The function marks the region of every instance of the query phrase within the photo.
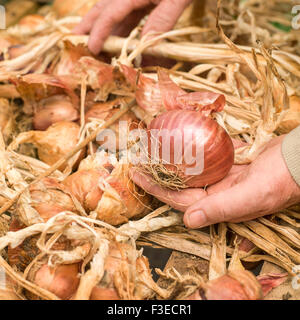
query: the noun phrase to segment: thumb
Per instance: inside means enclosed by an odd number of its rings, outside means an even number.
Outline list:
[[[184,222],[186,226],[193,229],[205,227],[216,223],[232,221],[242,221],[246,217],[253,214],[254,216],[257,209],[257,204],[260,200],[256,194],[255,188],[249,188],[249,185],[245,183],[240,183],[226,190],[212,194],[200,200],[196,203],[188,208],[184,216]]]
[[[144,27],[142,32],[142,36],[150,32],[163,32],[170,31],[175,25],[178,19],[181,15],[186,7],[193,1],[191,0],[182,0],[178,1],[170,0],[163,0],[152,12],[149,17]]]

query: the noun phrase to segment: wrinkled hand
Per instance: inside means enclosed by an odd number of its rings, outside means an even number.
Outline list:
[[[79,34],[90,34],[88,46],[92,53],[97,54],[101,51],[104,42],[109,35],[113,33],[119,34],[121,30],[129,24],[132,25],[132,20],[136,20],[135,26],[142,17],[144,15],[148,13],[149,9],[154,8],[149,17],[143,29],[143,35],[149,32],[165,32],[171,30],[184,10],[193,0],[102,0],[97,3],[83,19],[81,23],[73,30],[74,33]]]
[[[221,222],[240,222],[254,219],[258,217],[276,212],[299,202],[300,200],[300,188],[293,179],[289,172],[281,152],[283,136],[274,139],[270,142],[256,160],[249,165],[238,166],[234,166],[229,174],[221,181],[205,190],[201,189],[188,189],[181,191],[171,191],[163,188],[154,183],[150,177],[140,173],[138,169],[132,169],[131,174],[133,181],[149,193],[176,209],[185,212],[184,221],[186,226],[192,228],[198,228]]]

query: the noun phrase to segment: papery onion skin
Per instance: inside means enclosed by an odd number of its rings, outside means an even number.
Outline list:
[[[263,298],[263,295],[261,286],[254,275],[250,272],[245,270],[237,270],[239,271],[229,272],[225,275],[218,278],[210,281],[202,285],[200,289],[186,299],[188,300],[259,300]]]
[[[287,134],[300,125],[300,97],[296,95],[289,97],[289,101],[290,107],[280,123],[279,127],[278,128],[278,133],[283,134]]]
[[[13,135],[16,124],[15,122],[14,111],[12,107],[12,106],[7,99],[4,99],[0,98],[0,129],[5,141],[6,141]]]
[[[133,217],[149,212],[152,197],[145,193],[143,194],[141,190],[133,183],[129,177],[129,166],[125,164],[118,164],[112,172],[110,176],[106,179],[106,183],[110,187],[105,190],[96,210],[98,219],[113,225],[117,225],[128,222]]]
[[[95,5],[98,0],[62,0],[64,1],[59,0],[55,0],[53,4],[53,8],[54,12],[59,16],[57,17],[64,17],[70,15],[78,15],[83,16],[88,13],[89,10]]]
[[[80,170],[66,178],[63,183],[70,189],[72,193],[79,201],[84,208],[88,211],[93,210],[97,212],[98,219],[103,221],[112,225],[118,225],[127,221],[132,217],[148,212],[151,201],[151,197],[147,194],[143,195],[139,194],[137,190],[138,187],[133,184],[128,175],[128,166],[118,164],[110,173],[110,166],[105,164],[93,169]]]
[[[78,274],[79,272],[79,264],[61,265],[52,268],[45,264],[36,272],[34,279],[34,283],[40,287],[45,289],[51,292],[61,299],[66,300],[70,299],[77,289],[79,285],[80,279]]]
[[[23,272],[26,268],[40,252],[37,246],[37,242],[39,238],[39,235],[34,235],[27,238],[18,246],[14,248],[8,245],[7,252],[9,264],[13,267],[18,269],[18,271]],[[52,247],[53,250],[65,250],[71,246],[71,242],[63,237],[61,237]],[[15,232],[26,228],[26,225],[22,224],[18,219],[12,218],[9,229],[10,232]]]
[[[18,23],[19,26],[26,27],[29,29],[34,31],[37,27],[43,23],[44,23],[45,19],[45,17],[41,15],[35,14],[30,14],[32,15],[28,15],[22,18]]]
[[[87,122],[91,121],[93,119],[97,119],[101,120],[106,121],[112,117],[116,113],[120,110],[119,107],[122,102],[118,99],[110,102],[102,103],[98,103],[91,107],[87,113],[86,112],[85,118]],[[127,128],[128,132],[140,128],[144,125],[136,117],[133,112],[129,111],[119,119],[119,120],[109,127],[109,129],[115,132],[116,142],[116,150],[119,150],[121,146],[119,141],[120,131],[119,122],[122,121],[127,123]],[[113,146],[108,146],[108,150],[115,151]],[[121,131],[121,137],[128,135],[125,131],[124,134]],[[102,145],[104,141],[97,141],[98,145]],[[127,145],[123,146],[127,148]]]
[[[8,260],[10,265],[17,268],[19,271],[23,272],[27,266],[34,258],[39,252],[36,246],[37,237],[32,236],[27,238],[23,243],[15,248],[8,246],[7,250]],[[20,230],[26,227],[26,226],[19,222],[16,218],[12,218],[9,229],[10,232],[15,232]]]
[[[71,192],[83,206],[85,210],[90,211],[95,210],[103,194],[103,190],[100,187],[101,181],[105,180],[109,176],[109,172],[104,169],[92,169],[88,170],[82,170],[78,171],[71,175],[67,177],[63,183],[69,188]]]
[[[178,109],[189,110],[201,111],[204,115],[208,116],[213,112],[219,112],[223,110],[225,105],[225,97],[224,95],[208,91],[200,92],[195,92],[187,93],[176,84],[172,81],[167,72],[163,71],[162,69],[158,69],[158,73],[159,85],[161,93],[163,103],[167,111],[168,110],[174,110]]]
[[[273,289],[279,286],[286,281],[288,277],[288,273],[276,274],[271,274],[273,273],[269,274],[258,275],[257,279],[259,282],[261,284],[264,297],[268,295]]]
[[[29,189],[32,202],[32,207],[36,210],[46,223],[49,219],[63,211],[68,211],[77,212],[73,201],[71,197],[71,191],[64,185],[56,180],[52,178],[44,178],[43,180],[35,184],[31,185]]]
[[[49,165],[52,165],[62,158],[69,152],[75,148],[78,143],[79,139],[80,128],[79,125],[73,122],[66,121],[62,121],[56,123],[52,125],[45,131],[30,131],[22,133],[17,137],[9,147],[12,149],[16,149],[21,143],[32,143],[37,147],[39,159]],[[85,149],[82,149],[79,155],[78,161],[73,165],[76,167],[85,154]],[[63,164],[58,170],[63,170],[66,168],[67,164]]]
[[[15,290],[9,288],[5,289],[1,289],[0,287],[0,300],[3,301],[12,301],[21,300],[17,295],[15,292]]]
[[[39,102],[38,109],[33,118],[33,123],[34,129],[39,130],[45,130],[53,124],[58,122],[65,121],[74,121],[78,120],[79,116],[79,112],[73,105],[69,98],[67,96],[60,95],[56,96],[52,96]]]
[[[178,170],[178,175],[180,176],[187,187],[198,188],[213,184],[223,179],[231,169],[234,162],[234,149],[232,141],[230,137],[222,127],[215,121],[208,117],[203,116],[202,114],[196,111],[175,110],[164,113],[153,120],[149,126],[151,136],[151,130],[155,129],[160,130],[164,129],[171,130],[176,129],[183,133],[182,138],[183,155],[185,150],[184,141],[184,129],[190,129],[194,132],[199,132],[204,140],[197,142],[197,147],[201,147],[204,151],[204,169],[202,173],[198,175],[186,175],[186,169],[192,169],[195,165],[186,164],[183,158],[182,164],[174,164],[174,147],[179,140],[171,140],[170,147],[170,160],[169,164],[163,164],[166,169],[174,172]],[[196,141],[194,135],[193,140],[193,152],[195,152],[195,147]],[[159,150],[160,158],[162,158],[162,148],[160,143]],[[161,137],[158,141],[162,142]],[[149,149],[151,155],[151,146]]]
[[[147,77],[142,74],[138,75],[137,71],[134,69],[125,65],[121,65],[120,67],[126,79],[135,90],[136,101],[140,107],[146,111],[150,115],[154,116],[162,112],[164,109],[162,98],[161,91],[158,84],[154,80]]]

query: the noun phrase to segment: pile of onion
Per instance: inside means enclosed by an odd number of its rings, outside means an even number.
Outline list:
[[[43,99],[38,102],[38,106],[33,118],[33,123],[34,129],[39,130],[45,130],[53,124],[58,122],[65,121],[76,121],[79,117],[79,113],[77,109],[73,104],[68,96],[62,95],[56,95]]]
[[[76,291],[79,284],[79,280],[80,262],[76,262],[64,265],[62,264],[51,268],[47,263],[47,259],[44,259],[33,266],[28,273],[28,279],[40,287],[45,289],[53,293],[63,300],[70,299]],[[9,245],[7,253],[10,265],[18,270],[18,271],[23,272],[40,252],[37,246],[37,242],[39,238],[38,234],[29,237],[23,241],[23,243],[12,249]],[[51,250],[70,250],[79,244],[77,240],[69,240],[63,236],[58,239],[56,243],[52,246]],[[9,231],[15,232],[27,227],[14,218],[10,225]],[[28,292],[27,293],[28,298],[33,299],[37,299],[37,297]],[[48,209],[52,209],[50,205]]]
[[[87,211],[97,211],[97,218],[112,225],[116,225],[127,222],[131,218],[148,212],[151,201],[151,197],[141,192],[137,186],[133,184],[129,177],[129,166],[124,164],[117,163],[113,165],[107,163],[101,164],[93,162],[93,157],[89,156],[79,167],[78,171],[67,177],[63,182],[86,210]]]
[[[148,158],[148,162],[141,164],[144,171],[151,174],[156,182],[165,187],[176,190],[190,187],[195,188],[204,187],[215,183],[223,179],[229,172],[234,162],[234,149],[232,141],[230,137],[227,133],[210,115],[214,112],[220,112],[223,108],[225,104],[225,99],[223,95],[209,92],[199,92],[187,93],[175,84],[164,71],[159,71],[159,84],[161,95],[161,100],[164,106],[167,111],[159,115],[152,121],[148,127],[148,147],[146,151]]]

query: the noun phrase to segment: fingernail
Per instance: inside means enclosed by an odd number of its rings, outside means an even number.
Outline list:
[[[187,216],[187,227],[192,228],[198,228],[202,227],[206,224],[206,220],[205,215],[203,211],[195,211],[191,213]]]

